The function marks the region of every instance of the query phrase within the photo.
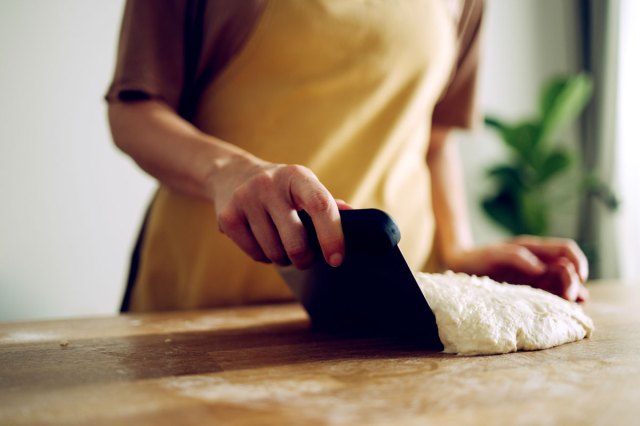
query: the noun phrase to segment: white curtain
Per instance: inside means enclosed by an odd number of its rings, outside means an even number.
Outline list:
[[[618,32],[617,70],[616,74],[617,90],[615,126],[614,181],[622,201],[621,208],[615,218],[615,233],[617,237],[617,247],[619,275],[624,282],[640,284],[640,112],[640,50],[638,46],[640,39],[640,2],[636,0],[619,0],[618,17],[618,26],[614,27]]]

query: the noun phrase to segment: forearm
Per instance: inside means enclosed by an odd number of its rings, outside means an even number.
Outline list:
[[[473,240],[466,200],[461,161],[457,145],[454,140],[449,140],[450,129],[437,127],[432,129],[427,161],[431,175],[431,182],[432,200],[438,236],[438,248],[446,268],[454,268],[452,264],[458,253],[472,248]]]
[[[143,169],[163,183],[179,191],[211,201],[215,208],[218,227],[254,260],[285,265],[291,262],[301,268],[308,267],[313,258],[304,229],[296,210],[305,210],[311,217],[326,261],[333,266],[340,266],[344,257],[344,245],[338,205],[329,192],[308,168],[298,165],[275,164],[264,161],[237,147],[202,132],[179,116],[165,104],[155,101],[144,101],[132,103],[117,103],[109,105],[109,119],[115,144],[134,159]]]
[[[249,153],[200,131],[190,123],[183,119],[164,103],[152,100],[139,102],[110,104],[108,110],[110,126],[115,144],[126,153],[143,169],[161,182],[181,192],[213,201],[212,181],[217,171],[234,161],[240,161],[252,157]]]

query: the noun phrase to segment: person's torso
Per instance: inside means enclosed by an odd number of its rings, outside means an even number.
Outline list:
[[[387,211],[399,223],[402,234],[401,248],[414,270],[422,267],[431,249],[434,230],[426,159],[431,113],[449,77],[454,57],[455,34],[452,19],[441,0],[270,0],[241,49],[206,87],[199,99],[192,122],[201,130],[240,147],[265,160],[277,163],[302,164],[311,168],[335,197],[343,199],[357,208],[375,207]],[[255,264],[218,231],[212,206],[162,188],[155,202],[148,232],[156,232],[157,238],[146,250],[162,250],[162,245],[172,244],[172,255],[191,259],[195,272],[171,273],[175,279],[204,281],[199,284],[179,284],[200,288],[190,295],[190,306],[215,305],[216,282],[245,281],[237,286],[237,297],[226,287],[224,297],[241,302],[254,300],[245,293],[253,291],[247,280],[259,280],[253,285],[277,288],[284,286],[271,268]],[[254,274],[233,270],[244,263],[258,272]],[[189,260],[177,260],[181,268],[189,268]],[[229,261],[228,256],[244,256],[243,260]],[[195,243],[196,236],[208,240]]]

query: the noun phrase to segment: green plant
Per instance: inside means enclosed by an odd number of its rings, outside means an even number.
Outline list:
[[[495,117],[485,117],[485,124],[496,131],[508,148],[510,155],[508,161],[492,166],[488,171],[488,175],[495,185],[495,192],[482,199],[482,208],[491,219],[514,235],[522,234],[547,235],[550,225],[550,213],[558,202],[551,199],[550,188],[577,163],[578,152],[564,147],[555,139],[558,132],[566,125],[576,119],[591,97],[592,87],[590,78],[584,74],[558,77],[549,81],[542,90],[537,117],[514,124],[509,124]],[[587,191],[601,200],[611,209],[616,209],[618,202],[612,191],[597,178],[580,170],[578,184],[568,190],[567,197]]]

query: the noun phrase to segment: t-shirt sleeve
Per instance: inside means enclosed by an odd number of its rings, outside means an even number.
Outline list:
[[[192,2],[185,0],[127,0],[125,7],[117,53],[117,59],[114,76],[106,95],[107,102],[125,101],[135,99],[160,99],[177,110],[184,83],[185,67],[185,28],[188,23]]]
[[[458,25],[458,54],[453,73],[446,88],[434,109],[432,120],[433,126],[440,126],[466,128],[471,128],[478,122],[477,99],[476,99],[480,42],[480,30],[482,17],[483,5],[481,0],[467,0],[463,8]]]

